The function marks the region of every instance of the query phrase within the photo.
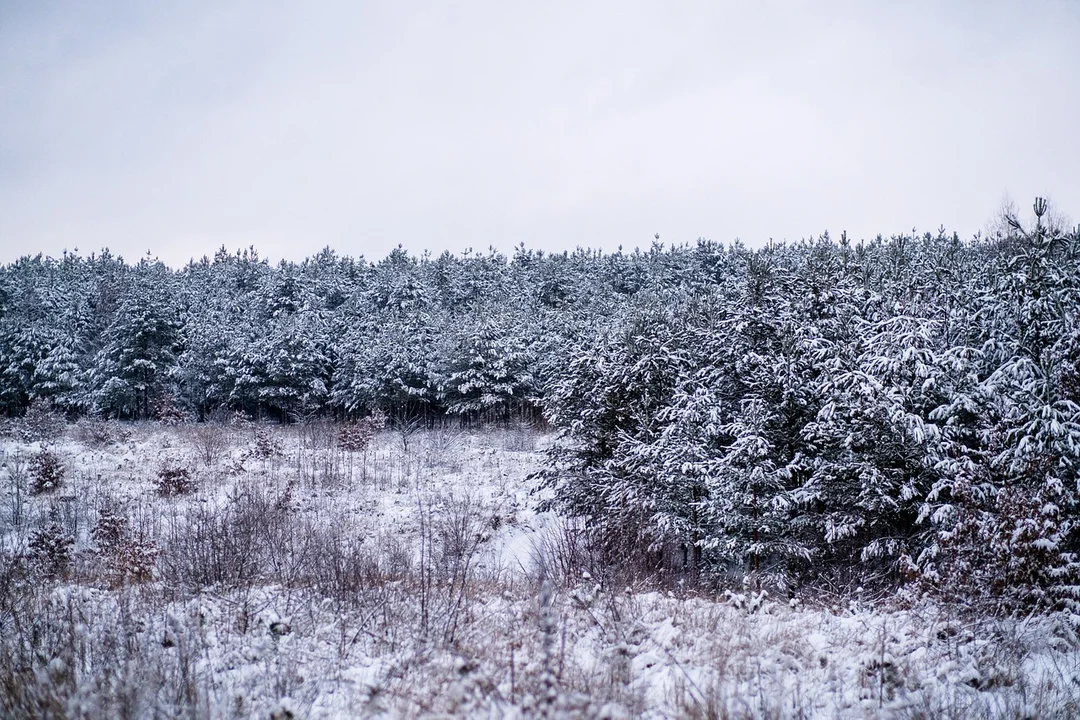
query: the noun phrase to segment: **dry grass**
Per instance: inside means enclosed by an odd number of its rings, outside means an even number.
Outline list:
[[[880,598],[806,608],[757,593],[708,596],[623,582],[588,545],[580,524],[541,519],[511,505],[527,494],[527,450],[505,448],[506,438],[414,431],[407,451],[396,433],[377,435],[363,452],[343,451],[333,427],[264,428],[260,442],[277,450],[264,456],[251,455],[252,433],[236,433],[205,467],[207,475],[194,494],[160,499],[154,491],[154,464],[142,461],[167,446],[198,449],[155,427],[139,428],[130,444],[87,448],[65,445],[72,462],[71,501],[47,494],[5,504],[0,561],[0,717],[265,717],[288,710],[295,716],[674,717],[1068,717],[1080,711],[1080,641],[1063,618],[973,619],[940,607],[894,605]],[[29,555],[32,534],[47,525],[55,538],[75,538],[74,552],[59,568]],[[536,562],[514,564],[499,553],[498,541],[532,527]],[[25,458],[7,448],[1,485],[9,494],[28,483]],[[118,536],[145,543],[146,552],[128,558]],[[243,457],[246,470],[234,476],[218,471]],[[431,463],[432,448],[454,462]]]

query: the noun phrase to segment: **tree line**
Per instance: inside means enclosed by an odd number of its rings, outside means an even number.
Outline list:
[[[139,419],[175,413],[202,420],[227,411],[287,420],[319,414],[348,417],[379,409],[399,421],[453,417],[485,421],[542,417],[560,432],[543,475],[555,506],[584,518],[598,547],[613,561],[631,556],[649,568],[709,582],[735,572],[784,588],[838,566],[868,577],[914,580],[943,592],[983,595],[1002,606],[1080,607],[1080,533],[1077,528],[1080,447],[1080,237],[1046,220],[1046,204],[1039,200],[1033,224],[1009,216],[1000,233],[965,240],[943,231],[854,242],[827,236],[757,249],[707,242],[634,251],[546,254],[519,247],[510,258],[496,252],[411,256],[400,248],[376,263],[337,255],[328,249],[302,262],[271,265],[251,250],[219,253],[174,271],[148,257],[132,265],[109,253],[25,258],[0,269],[0,405],[14,417],[37,401],[69,414]]]

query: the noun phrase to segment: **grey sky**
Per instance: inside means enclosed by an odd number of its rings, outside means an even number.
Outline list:
[[[0,5],[0,263],[28,254],[109,248],[133,261],[149,250],[173,266],[225,247],[256,246],[265,257],[299,259],[325,246],[375,260],[400,243],[410,250],[512,249],[519,241],[542,250],[649,246],[656,231],[663,241],[796,239],[828,230],[857,237],[945,226],[968,235],[985,226],[1006,193],[1025,208],[1036,193],[1047,194],[1074,219],[1080,210],[1080,3],[1076,2],[539,2],[56,2],[5,0]]]

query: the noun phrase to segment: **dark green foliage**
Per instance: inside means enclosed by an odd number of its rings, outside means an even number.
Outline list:
[[[148,259],[132,266],[110,255],[25,258],[0,270],[0,405],[12,417],[32,407],[128,419],[150,418],[166,407],[172,416],[206,419],[233,412],[289,422],[330,415],[346,420],[378,410],[404,431],[452,415],[471,422],[545,419],[561,433],[544,476],[556,506],[584,518],[609,561],[710,581],[735,573],[786,586],[813,580],[825,568],[847,568],[871,581],[913,578],[934,591],[986,594],[1002,606],[1075,606],[1078,589],[1080,437],[1080,253],[1077,235],[1048,226],[1041,215],[1028,227],[1012,218],[999,236],[966,242],[943,232],[851,242],[846,236],[752,249],[708,243],[605,254],[585,249],[553,255],[518,248],[510,259],[495,252],[413,257],[400,248],[375,264],[325,251],[300,263],[267,264],[253,249],[204,258],[176,272]],[[274,448],[257,441],[254,454],[274,455]]]
[[[544,473],[558,506],[583,517],[612,562],[644,571],[719,578],[733,572],[782,586],[807,582],[834,566],[879,583],[915,578],[928,590],[980,598],[998,609],[1080,607],[1080,528],[1077,523],[1080,464],[1080,413],[1074,393],[1079,284],[1076,235],[1017,227],[1007,254],[997,244],[965,243],[943,234],[856,245],[827,241],[755,251],[733,248],[734,271],[714,284],[626,306],[595,336],[573,340],[565,363],[552,369],[546,400],[550,420],[563,432]]]

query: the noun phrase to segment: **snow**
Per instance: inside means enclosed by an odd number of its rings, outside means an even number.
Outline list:
[[[190,712],[203,717],[534,717],[543,710],[545,671],[556,677],[555,716],[623,718],[715,717],[1064,717],[1080,711],[1080,647],[1073,627],[1052,615],[1012,619],[973,618],[934,603],[860,598],[834,607],[823,598],[775,598],[761,592],[697,593],[684,588],[614,587],[586,572],[558,586],[554,597],[555,637],[544,639],[540,619],[537,557],[556,543],[562,520],[538,511],[531,474],[540,468],[550,438],[495,429],[381,432],[365,453],[335,450],[331,427],[267,427],[281,449],[280,457],[252,458],[253,427],[222,427],[228,443],[209,465],[197,458],[192,428],[135,425],[129,438],[108,447],[88,448],[71,432],[47,445],[64,459],[68,483],[55,495],[27,498],[26,522],[16,528],[7,502],[2,511],[5,548],[20,548],[28,531],[67,507],[64,523],[76,536],[77,563],[69,579],[26,589],[26,601],[2,604],[5,623],[0,673],[13,674],[20,651],[15,643],[36,622],[40,648],[32,690],[75,716],[109,716],[128,703],[139,716]],[[281,553],[283,568],[235,585],[171,586],[160,575],[153,582],[110,588],[95,572],[92,526],[105,503],[117,503],[158,533],[159,550],[170,553],[165,530],[199,508],[223,514],[244,488],[259,488],[275,499],[291,487],[293,544]],[[341,531],[383,563],[347,598],[304,580],[308,545],[329,531]],[[154,478],[164,456],[191,467],[200,487],[194,495],[167,499],[156,496]],[[0,443],[0,485],[9,497],[17,463],[41,447],[7,438]],[[461,557],[446,553],[452,540],[466,543]],[[244,473],[225,472],[240,463]]]

